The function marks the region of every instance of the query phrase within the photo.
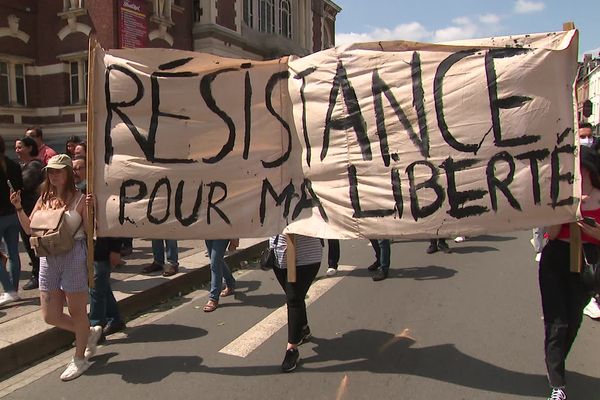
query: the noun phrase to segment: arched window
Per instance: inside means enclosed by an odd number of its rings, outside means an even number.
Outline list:
[[[274,27],[275,15],[274,0],[259,0],[259,30],[263,32],[270,33],[274,33],[275,31]]]
[[[283,36],[288,38],[292,38],[292,18],[291,5],[289,0],[280,0],[280,28],[279,33]]]

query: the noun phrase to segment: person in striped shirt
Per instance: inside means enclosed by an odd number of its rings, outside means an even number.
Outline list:
[[[299,356],[298,346],[312,338],[307,318],[305,298],[307,293],[319,270],[322,256],[322,248],[321,239],[299,235],[295,235],[296,257],[296,282],[288,282],[287,275],[287,235],[280,234],[270,238],[269,247],[275,250],[277,265],[273,270],[278,281],[285,292],[288,318],[288,341],[285,356],[281,367],[283,372],[290,372],[296,369]]]

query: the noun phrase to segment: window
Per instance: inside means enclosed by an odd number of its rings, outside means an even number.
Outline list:
[[[194,22],[200,22],[200,21],[202,14],[202,10],[200,4],[200,0],[193,0],[193,14]]]
[[[79,73],[78,62],[70,62],[70,75],[71,97],[71,104],[75,104],[79,103]]]
[[[246,25],[252,28],[254,26],[253,19],[254,15],[253,11],[254,5],[254,1],[252,0],[244,0],[243,6],[244,6],[243,14]]]
[[[69,61],[70,83],[70,90],[71,104],[79,104],[84,103],[87,98],[88,64],[87,60]]]
[[[15,64],[8,62],[0,62],[0,105],[8,106],[9,105],[17,105],[26,106],[26,101],[25,69],[23,64]]]
[[[26,104],[25,96],[26,98],[25,81],[24,66],[21,64],[15,64],[15,78],[16,100],[17,104],[25,106]]]
[[[275,14],[274,9],[274,4],[273,0],[259,0],[259,30],[263,32],[270,33],[275,33],[274,26],[275,26],[274,21]]]
[[[0,105],[9,105],[10,101],[10,90],[8,70],[8,65],[4,62],[0,62]]]
[[[87,99],[88,81],[88,59],[84,60],[84,78],[83,82],[84,88],[84,98]]]
[[[292,37],[292,20],[291,5],[289,0],[280,0],[280,34],[285,37],[290,38]]]

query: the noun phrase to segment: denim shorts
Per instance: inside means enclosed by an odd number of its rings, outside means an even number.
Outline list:
[[[44,257],[40,257],[39,286],[39,290],[47,292],[52,291],[61,290],[68,293],[88,292],[88,276],[86,263],[87,261],[87,253],[86,240],[76,240],[73,249],[66,253],[61,255]]]

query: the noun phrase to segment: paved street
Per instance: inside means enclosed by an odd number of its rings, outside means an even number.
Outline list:
[[[200,309],[207,299],[207,291],[197,291],[173,303],[173,308],[163,307],[130,322],[127,332],[112,337],[98,352],[93,365],[85,375],[70,383],[61,383],[59,376],[72,352],[68,351],[10,378],[13,385],[4,398],[19,399],[127,398],[132,399],[170,398],[185,399],[211,398],[238,399],[518,399],[546,398],[547,388],[543,358],[543,332],[536,266],[528,232],[478,237],[457,245],[451,242],[452,254],[425,255],[426,242],[392,243],[392,277],[382,282],[373,282],[366,268],[373,260],[373,251],[366,241],[342,241],[342,270],[335,278],[320,278],[309,294],[309,317],[314,339],[300,348],[301,362],[296,372],[284,375],[278,371],[285,350],[286,332],[279,309],[285,299],[271,272],[249,269],[236,273],[239,288],[234,298],[223,298],[218,309],[209,315]],[[586,318],[568,362],[569,399],[600,399],[600,323]],[[323,261],[320,277],[327,269]]]

